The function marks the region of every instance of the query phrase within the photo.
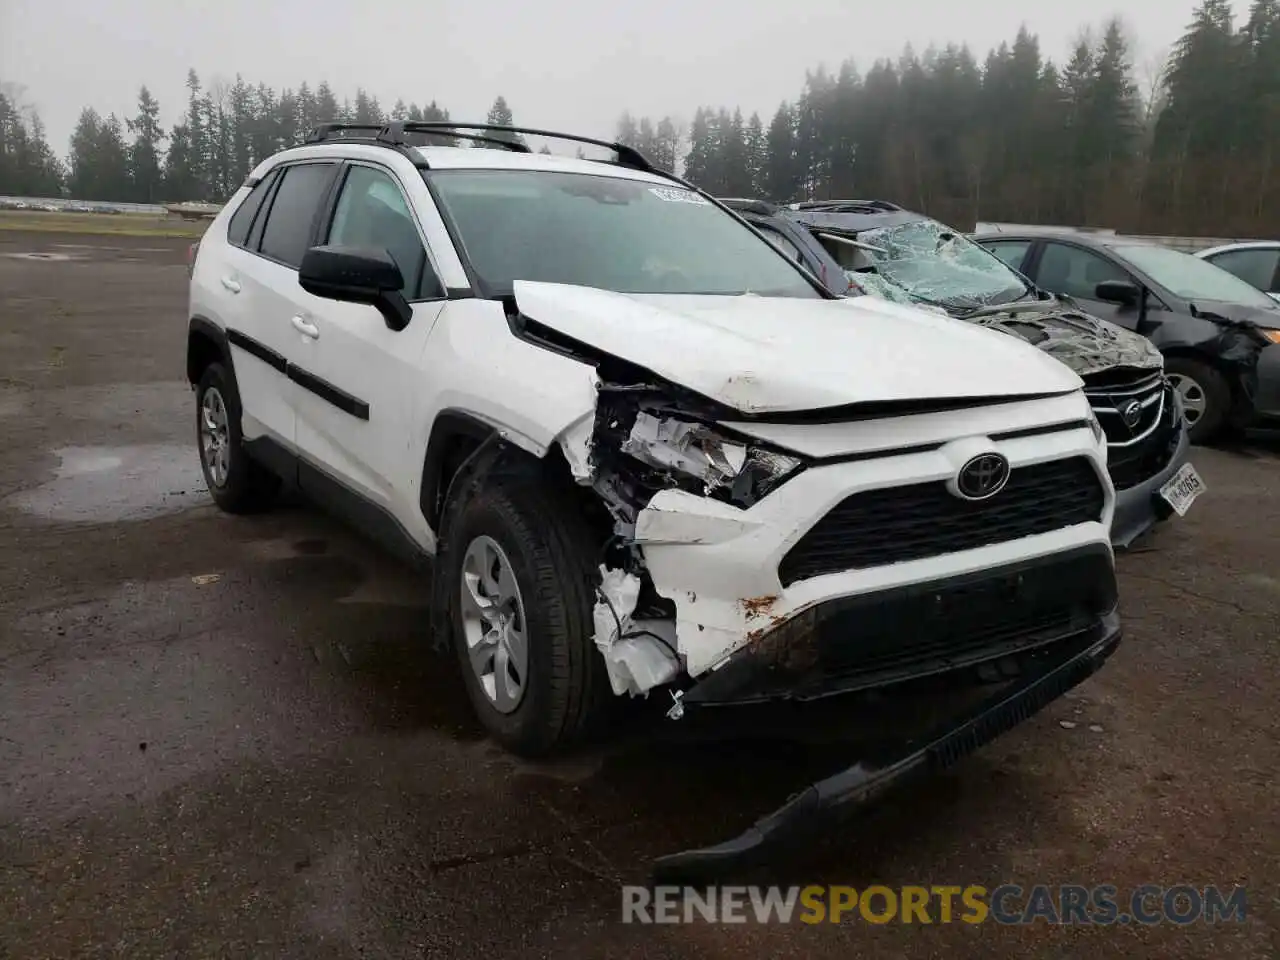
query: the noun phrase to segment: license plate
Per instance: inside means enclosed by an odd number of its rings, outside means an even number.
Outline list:
[[[1180,517],[1185,516],[1195,499],[1208,488],[1192,464],[1188,463],[1182,466],[1173,477],[1164,484],[1159,491],[1161,496]]]

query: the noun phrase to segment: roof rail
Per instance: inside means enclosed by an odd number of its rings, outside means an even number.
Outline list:
[[[433,134],[438,136],[493,144],[513,151],[525,153],[530,152],[528,146],[520,141],[493,136],[501,133],[544,137],[602,147],[613,152],[618,165],[645,172],[666,176],[666,172],[655,167],[639,150],[624,144],[534,128],[490,124],[458,123],[447,121],[392,121],[386,124],[376,125],[331,122],[319,125],[306,138],[306,143],[316,143],[328,140],[349,139],[369,140],[398,148],[421,145],[411,143],[405,139],[407,134]],[[348,137],[339,135],[349,130],[374,132],[370,137]]]

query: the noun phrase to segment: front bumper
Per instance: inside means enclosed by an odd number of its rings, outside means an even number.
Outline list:
[[[1174,451],[1167,464],[1158,472],[1137,485],[1117,491],[1111,531],[1112,544],[1118,548],[1127,548],[1138,538],[1172,514],[1172,509],[1159,494],[1160,489],[1189,459],[1190,446],[1188,432],[1182,424],[1181,402],[1175,392],[1175,412],[1178,424],[1178,437]]]
[[[1090,630],[1056,644],[1016,681],[933,730],[920,740],[904,741],[878,761],[856,764],[805,788],[740,835],[722,843],[659,857],[651,866],[655,883],[690,883],[718,872],[757,865],[771,852],[829,828],[843,816],[910,777],[941,771],[1025,720],[1097,671],[1116,649],[1121,639],[1120,617],[1114,609]]]
[[[723,665],[737,651],[769,631],[821,605],[899,587],[929,583],[980,573],[1000,566],[1108,543],[1114,503],[1110,484],[1103,484],[1098,511],[1087,520],[981,545],[945,542],[934,552],[892,562],[855,563],[784,577],[783,564],[801,540],[850,496],[925,483],[944,485],[974,454],[995,449],[1006,457],[1015,472],[1061,461],[1086,462],[1098,479],[1106,475],[1105,459],[1088,425],[1073,425],[1088,411],[1082,395],[1059,404],[1070,423],[1054,431],[1021,430],[1001,438],[997,427],[1007,430],[1011,415],[997,407],[954,412],[956,419],[969,418],[972,435],[927,449],[909,447],[883,453],[839,452],[850,459],[831,460],[801,471],[747,510],[681,490],[662,490],[638,516],[634,535],[656,592],[674,604],[678,647],[689,676],[697,680]],[[874,422],[853,425],[864,432],[884,425]],[[920,424],[905,422],[900,430],[921,429]],[[898,513],[909,520],[916,515],[908,510]],[[1060,494],[1050,490],[1046,503]]]
[[[1280,344],[1273,344],[1262,349],[1259,354],[1256,370],[1257,386],[1254,402],[1256,415],[1267,420],[1280,419]]]

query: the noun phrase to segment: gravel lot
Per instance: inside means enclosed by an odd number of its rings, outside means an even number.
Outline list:
[[[195,453],[192,397],[183,379],[186,243],[177,240],[0,232],[0,957],[577,957],[899,956],[920,957],[1274,957],[1280,954],[1280,745],[1280,440],[1258,436],[1236,450],[1197,450],[1194,459],[1211,488],[1190,513],[1120,560],[1127,640],[1101,674],[948,774],[896,795],[779,873],[788,882],[915,884],[1247,884],[1250,916],[1244,924],[1140,927],[867,926],[622,926],[618,884],[642,881],[648,857],[729,836],[764,812],[822,750],[788,743],[671,744],[647,737],[549,766],[516,762],[479,737],[450,664],[426,649],[423,583],[322,515],[299,504],[253,520],[222,517],[206,499]]]

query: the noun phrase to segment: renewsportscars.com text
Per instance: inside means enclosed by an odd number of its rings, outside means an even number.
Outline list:
[[[1145,884],[1123,892],[1113,885],[1036,885],[1028,888],[1010,884],[991,888],[976,885],[880,886],[811,885],[802,887],[722,886],[701,888],[673,886],[623,886],[622,891],[622,920],[626,923],[834,923],[849,922],[919,924],[954,923],[1020,925],[1042,922],[1050,924],[1137,925],[1244,922],[1248,910],[1244,887]]]

